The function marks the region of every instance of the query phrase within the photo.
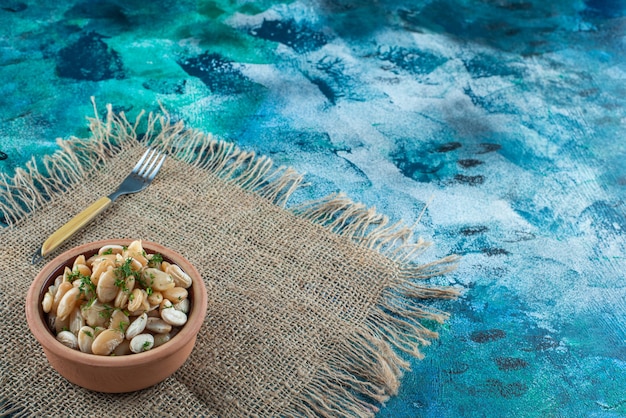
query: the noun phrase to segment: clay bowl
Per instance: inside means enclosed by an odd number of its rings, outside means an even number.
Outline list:
[[[164,260],[177,264],[192,278],[193,284],[188,290],[191,304],[187,322],[173,338],[162,345],[142,353],[119,356],[103,356],[88,354],[69,348],[57,341],[52,331],[48,328],[42,306],[42,300],[48,288],[67,265],[71,268],[73,261],[78,255],[83,254],[87,257],[97,253],[98,249],[107,244],[129,245],[132,240],[119,239],[94,242],[76,247],[61,254],[44,266],[31,285],[26,298],[26,316],[31,331],[40,344],[51,366],[69,381],[84,388],[100,392],[117,393],[134,391],[146,388],[163,381],[181,367],[189,356],[195,344],[197,334],[204,321],[207,308],[207,295],[205,285],[198,271],[182,256],[174,251],[156,243],[141,241],[147,253],[160,253]]]

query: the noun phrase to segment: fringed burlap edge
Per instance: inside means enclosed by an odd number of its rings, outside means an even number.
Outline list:
[[[398,353],[406,353],[421,359],[420,346],[428,345],[438,334],[424,326],[423,320],[443,323],[449,316],[445,313],[422,304],[422,300],[456,298],[459,292],[449,287],[435,287],[422,284],[422,280],[447,273],[456,267],[457,256],[449,256],[427,264],[418,264],[413,260],[430,245],[419,238],[415,243],[411,229],[402,223],[390,224],[389,219],[364,205],[354,202],[342,194],[337,194],[288,209],[297,216],[350,239],[356,244],[380,253],[393,260],[399,266],[397,276],[391,278],[377,305],[371,309],[364,323],[336,348],[335,354],[315,375],[296,400],[283,411],[284,416],[329,417],[373,416],[378,410],[378,406],[397,393],[403,372],[409,369],[409,362]],[[303,176],[289,167],[275,167],[271,159],[242,150],[232,143],[215,139],[209,134],[186,128],[182,121],[172,123],[166,111],[158,115],[141,112],[131,124],[123,113],[115,114],[109,104],[104,120],[99,117],[93,97],[95,117],[89,119],[92,136],[87,139],[72,138],[65,140],[57,140],[60,150],[38,162],[34,158],[23,168],[17,168],[13,176],[0,175],[0,214],[5,224],[12,227],[29,214],[45,205],[54,195],[66,192],[116,154],[139,142],[162,149],[168,154],[259,195],[284,208],[289,197],[302,184]],[[0,403],[0,414],[11,414]],[[139,135],[140,125],[146,133]]]

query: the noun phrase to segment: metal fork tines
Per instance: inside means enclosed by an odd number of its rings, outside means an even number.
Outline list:
[[[105,197],[102,197],[74,217],[48,237],[41,247],[33,256],[32,260],[33,264],[40,261],[48,254],[58,247],[90,222],[111,205],[113,201],[121,195],[135,193],[143,190],[150,184],[157,174],[165,161],[166,155],[152,148],[148,148],[141,157],[134,167],[129,175],[122,181],[117,190]]]
[[[138,192],[146,188],[156,176],[165,160],[167,156],[154,149],[148,148],[127,177],[122,182],[116,191],[107,196],[113,201],[121,195]]]

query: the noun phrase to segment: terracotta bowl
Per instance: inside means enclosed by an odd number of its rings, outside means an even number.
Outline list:
[[[40,344],[51,366],[70,382],[94,391],[113,393],[129,392],[147,388],[164,380],[180,368],[189,356],[196,341],[196,337],[205,318],[207,307],[207,295],[205,285],[198,271],[181,255],[161,245],[151,242],[141,241],[147,253],[160,253],[164,260],[177,264],[192,278],[193,283],[188,292],[191,304],[187,322],[171,340],[146,352],[119,356],[103,356],[88,354],[69,348],[57,341],[52,331],[48,328],[42,307],[42,301],[49,285],[53,283],[56,277],[63,273],[65,266],[71,267],[75,258],[84,253],[87,258],[96,253],[102,246],[110,244],[128,245],[132,240],[121,239],[100,241],[79,246],[63,253],[44,266],[31,285],[26,298],[26,316],[31,331]]]

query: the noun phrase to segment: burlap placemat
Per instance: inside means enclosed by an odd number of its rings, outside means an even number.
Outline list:
[[[455,290],[427,286],[423,280],[453,268],[455,257],[419,265],[414,257],[426,244],[412,241],[410,230],[402,225],[389,225],[385,217],[339,194],[287,210],[284,202],[299,185],[302,177],[290,169],[273,167],[271,160],[239,150],[233,145],[169,122],[167,115],[140,117],[131,125],[123,115],[115,115],[110,110],[105,120],[91,119],[92,137],[60,141],[61,151],[0,180],[0,210],[8,227],[0,231],[2,254],[0,261],[0,338],[1,344],[0,413],[22,416],[277,416],[370,416],[398,388],[400,375],[409,366],[403,352],[419,356],[418,347],[437,335],[422,323],[445,320],[446,315],[425,305],[429,299],[455,297]],[[144,192],[120,198],[113,206],[56,253],[85,242],[113,238],[138,238],[158,242],[177,250],[198,267],[209,289],[209,309],[191,358],[172,377],[154,387],[133,393],[113,395],[90,392],[67,382],[48,365],[41,348],[29,332],[24,312],[24,300],[29,284],[41,266],[31,265],[31,256],[49,234],[97,198],[116,189],[148,144],[162,148],[170,155],[153,184]],[[137,130],[147,131],[138,139]]]

